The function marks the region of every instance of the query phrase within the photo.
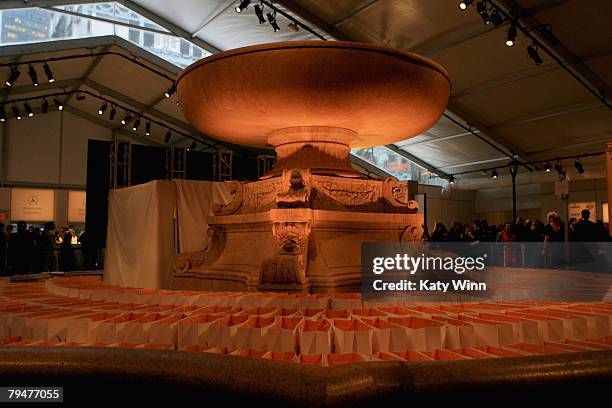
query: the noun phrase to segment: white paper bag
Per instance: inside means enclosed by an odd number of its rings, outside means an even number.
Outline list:
[[[266,345],[267,349],[274,352],[293,352],[297,351],[299,326],[303,319],[299,318],[293,318],[283,317],[280,321],[276,322],[268,331]]]
[[[207,344],[212,346],[221,347],[225,347],[235,349],[235,338],[238,328],[248,320],[248,316],[228,315],[219,319],[209,326],[207,337]]]
[[[298,335],[299,339],[299,350],[300,354],[311,355],[316,355],[330,353],[332,350],[332,339],[330,322],[326,320],[305,320],[301,323]]]
[[[237,327],[235,338],[235,347],[240,350],[245,350],[249,349],[256,350],[266,350],[266,339],[269,328],[273,325],[275,320],[274,316],[265,317],[259,316],[252,316],[243,324]]]
[[[373,329],[359,320],[353,319],[346,320],[342,319],[337,319],[333,320],[332,331],[333,329],[334,353],[357,353],[371,355],[373,351]]]

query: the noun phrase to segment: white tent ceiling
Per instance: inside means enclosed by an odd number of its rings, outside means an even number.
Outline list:
[[[526,55],[527,38],[519,35],[517,43],[512,49],[504,45],[507,26],[484,25],[473,6],[465,11],[458,10],[458,0],[283,0],[274,2],[280,9],[301,21],[322,37],[379,43],[420,53],[442,64],[450,73],[453,89],[447,114],[428,132],[395,145],[409,157],[417,157],[438,174],[455,174],[470,170],[506,165],[513,154],[524,161],[602,151],[604,142],[612,138],[612,111],[559,64],[540,51],[544,62],[537,66]],[[612,72],[612,2],[605,0],[495,0],[504,9],[519,10],[521,23],[528,26],[549,23],[561,43],[551,48],[565,66],[590,88],[611,94]],[[287,27],[290,20],[279,15],[280,32],[274,34],[268,24],[259,25],[252,5],[239,15],[233,9],[238,0],[120,0],[118,2],[149,18],[175,35],[189,40],[211,52],[259,43],[292,40],[317,40],[317,36],[303,28],[296,32]],[[173,102],[159,97],[167,83],[159,80],[159,87],[150,86],[152,79],[139,74],[138,68],[109,57],[103,57],[93,69],[85,63],[62,67],[61,79],[82,78],[85,72],[92,70],[80,86],[95,89],[95,83],[130,97],[148,109],[182,123],[183,128],[192,131]],[[92,2],[84,1],[7,0],[0,3],[0,8],[47,6]],[[597,174],[595,167],[601,167],[603,159],[585,160],[586,174]],[[121,81],[115,73],[121,68],[130,81]],[[157,60],[174,76],[177,70]],[[457,178],[483,177],[478,173]],[[121,46],[124,50],[130,44],[124,41]]]

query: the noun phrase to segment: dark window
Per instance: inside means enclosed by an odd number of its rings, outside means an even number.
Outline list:
[[[140,39],[140,31],[133,29],[129,29],[129,41],[133,42],[134,43],[139,43]]]
[[[143,46],[146,48],[152,48],[154,45],[154,34],[149,32],[143,32]]]
[[[180,46],[180,51],[182,55],[189,55],[190,48],[190,44],[186,41],[181,39]]]

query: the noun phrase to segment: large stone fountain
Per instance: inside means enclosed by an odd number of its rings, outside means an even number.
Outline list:
[[[240,48],[206,58],[188,67],[176,83],[180,105],[186,117],[198,130],[222,140],[249,146],[274,146],[278,157],[275,168],[256,182],[233,182],[233,199],[228,205],[217,205],[208,221],[209,244],[203,251],[179,254],[174,267],[175,278],[187,283],[178,286],[220,290],[266,290],[312,292],[358,289],[360,281],[360,243],[365,242],[392,242],[420,240],[423,217],[412,198],[415,191],[403,191],[396,179],[375,180],[365,179],[351,166],[349,155],[351,147],[367,147],[391,143],[420,134],[435,124],[446,106],[450,91],[449,75],[438,64],[415,54],[368,44],[348,42],[284,42]]]

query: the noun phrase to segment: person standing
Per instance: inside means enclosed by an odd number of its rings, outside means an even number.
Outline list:
[[[10,235],[8,250],[10,251],[11,263],[11,274],[29,274],[31,271],[32,255],[34,251],[34,244],[32,236],[27,229],[27,224],[23,221],[19,221],[17,224],[17,232]]]
[[[8,238],[8,234],[5,230],[5,226],[4,223],[0,222],[0,276],[7,276],[7,258]]]
[[[547,265],[553,268],[557,268],[561,266],[565,263],[564,247],[561,243],[565,241],[563,224],[559,215],[555,211],[547,213],[547,218],[548,222],[545,227],[544,236],[544,245],[543,254],[547,262]]]
[[[596,224],[590,221],[590,211],[587,209],[583,209],[581,212],[581,219],[575,224],[574,228],[573,237],[573,241],[578,242],[593,242],[598,240],[600,236],[596,227]]]
[[[43,271],[47,272],[56,271],[58,270],[58,263],[57,254],[55,250],[56,246],[55,241],[55,233],[54,235],[55,226],[54,222],[49,222],[44,225],[42,244],[42,248],[44,252],[44,262]]]
[[[63,234],[62,241],[60,245],[60,271],[73,271],[76,267],[76,263],[74,251],[72,247],[72,235],[68,227],[63,227]]]

